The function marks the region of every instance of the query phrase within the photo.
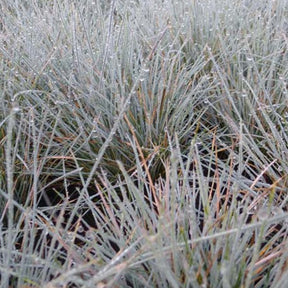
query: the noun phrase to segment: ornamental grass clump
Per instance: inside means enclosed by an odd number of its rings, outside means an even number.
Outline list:
[[[288,6],[286,1],[183,1],[134,1],[122,0],[100,1],[28,1],[14,2],[3,0],[0,5],[0,100],[0,279],[2,287],[267,287],[286,287],[288,246],[287,237],[287,112],[287,50]]]

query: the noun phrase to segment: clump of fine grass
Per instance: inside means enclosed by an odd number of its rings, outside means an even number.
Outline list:
[[[285,1],[178,1],[128,1],[124,0],[100,1],[81,1],[23,1],[23,3],[2,1],[0,31],[1,98],[0,115],[0,213],[1,221],[0,234],[1,284],[5,286],[58,287],[225,287],[282,287],[287,280],[287,126],[287,5]]]

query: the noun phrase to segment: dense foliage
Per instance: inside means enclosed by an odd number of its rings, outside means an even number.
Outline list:
[[[18,1],[2,0],[0,5],[0,287],[235,287],[287,287],[288,279],[287,203],[288,161],[288,0],[142,0],[81,0],[28,0]]]

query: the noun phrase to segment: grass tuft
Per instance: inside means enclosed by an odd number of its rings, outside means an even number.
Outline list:
[[[2,0],[0,7],[0,249],[0,287],[277,287],[287,287],[287,207],[288,133],[287,89],[288,65],[287,48],[288,8],[287,1],[268,1],[212,0],[196,1],[149,0],[73,1],[14,1]]]

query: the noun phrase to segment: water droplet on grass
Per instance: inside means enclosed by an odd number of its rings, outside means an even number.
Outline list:
[[[16,113],[20,111],[20,108],[18,106],[14,106],[16,107],[13,107],[12,111]]]

